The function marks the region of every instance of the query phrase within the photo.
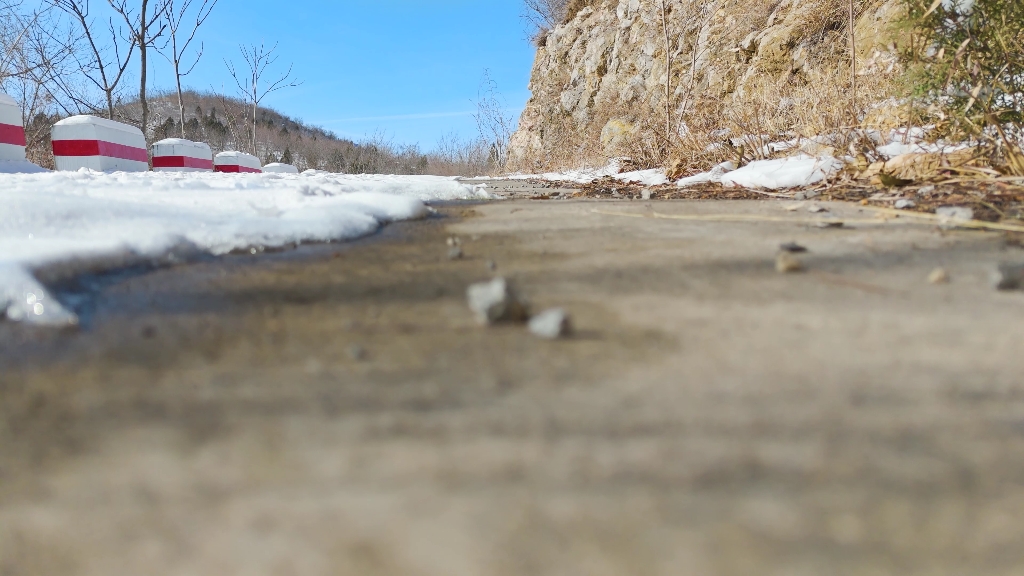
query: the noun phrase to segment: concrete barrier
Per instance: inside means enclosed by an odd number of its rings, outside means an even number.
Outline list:
[[[26,157],[25,150],[26,142],[21,110],[19,106],[15,100],[2,92],[0,92],[0,160],[9,161],[24,161]]]
[[[141,130],[132,126],[93,116],[82,115],[69,118],[56,123],[52,130],[52,144],[57,171],[74,171],[84,168],[105,172],[143,172],[149,170],[146,142]]]
[[[152,147],[152,163],[154,171],[185,172],[209,172],[214,170],[213,154],[208,144],[181,139],[172,138],[156,142]]]
[[[252,155],[236,151],[218,153],[214,159],[214,171],[225,173],[262,173],[262,165],[258,158]]]
[[[299,170],[294,166],[289,164],[279,163],[272,163],[263,167],[262,170],[265,173],[299,174]]]

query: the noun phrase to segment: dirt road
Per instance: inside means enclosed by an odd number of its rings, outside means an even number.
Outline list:
[[[63,288],[87,320],[84,330],[56,333],[0,323],[0,575],[271,575],[859,575],[1022,574],[1024,565],[1024,293],[994,291],[987,276],[998,261],[1024,261],[1024,251],[999,234],[942,230],[908,220],[881,222],[854,206],[831,204],[831,212],[786,211],[781,202],[633,202],[518,201],[442,208],[443,217],[390,227],[377,237],[346,245],[305,247],[296,252],[228,257],[180,267],[87,280]],[[519,327],[479,328],[464,304],[465,286],[494,274],[513,279],[537,309],[564,305],[575,317],[577,337],[556,343],[538,340]],[[779,244],[792,241],[808,248],[805,273],[779,275],[773,266]],[[466,258],[449,261],[445,239],[460,236]],[[949,285],[932,285],[925,280],[938,265],[949,270]],[[844,228],[818,228],[815,222],[840,218]]]

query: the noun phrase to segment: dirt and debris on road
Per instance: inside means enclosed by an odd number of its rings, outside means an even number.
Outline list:
[[[389,227],[378,237],[346,245],[310,246],[286,253],[231,257],[102,279],[76,293],[85,326],[59,333],[0,323],[0,575],[192,574],[472,575],[603,574],[744,576],[751,574],[1018,574],[1024,571],[1024,354],[1024,292],[992,290],[991,273],[1003,262],[1024,262],[1024,252],[1001,233],[943,228],[913,219],[880,220],[863,206],[817,199],[829,213],[793,215],[777,200],[658,202],[655,217],[645,203],[622,201],[511,201],[440,209],[444,217]],[[466,302],[466,287],[500,275],[513,281],[533,310],[563,309],[573,318],[570,338],[538,339],[520,324],[480,326]],[[775,258],[783,245],[799,246],[803,274],[777,274]],[[464,257],[449,260],[449,238],[458,238]],[[818,229],[814,220],[843,220],[842,229]],[[945,285],[927,282],[939,266],[949,273]]]

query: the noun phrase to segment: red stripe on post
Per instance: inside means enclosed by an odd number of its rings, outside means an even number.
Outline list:
[[[227,173],[262,173],[262,170],[238,165],[218,165],[214,168],[216,172]]]
[[[144,149],[103,141],[93,140],[54,140],[52,144],[54,156],[75,157],[100,156],[143,162],[148,162],[148,152]]]
[[[26,139],[23,127],[15,125],[0,124],[0,144],[5,144],[19,146],[26,146]]]
[[[214,161],[184,156],[155,156],[153,159],[153,168],[186,168],[205,169],[209,170],[214,168]]]

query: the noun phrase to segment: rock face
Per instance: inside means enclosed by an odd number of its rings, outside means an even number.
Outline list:
[[[664,158],[670,142],[698,138],[722,141],[722,136],[747,131],[821,133],[858,105],[861,117],[880,115],[869,103],[882,100],[892,91],[891,79],[899,72],[892,23],[900,15],[899,0],[856,0],[856,41],[858,60],[858,97],[855,103],[850,90],[848,3],[844,0],[667,0],[664,22],[660,0],[593,0],[569,21],[548,32],[537,52],[530,87],[533,93],[510,144],[514,168],[527,169],[584,160],[596,162],[615,156],[629,156],[641,163]],[[666,111],[666,85],[670,94]]]

